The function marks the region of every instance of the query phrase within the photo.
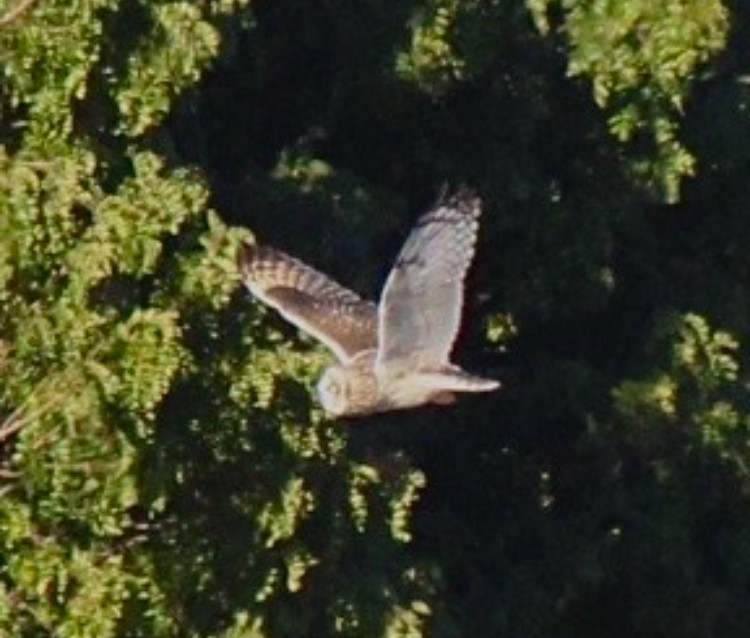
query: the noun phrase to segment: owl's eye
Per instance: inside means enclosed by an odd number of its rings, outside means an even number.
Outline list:
[[[340,391],[340,386],[337,382],[333,381],[331,381],[328,386],[328,390],[331,394],[335,395],[339,395]]]

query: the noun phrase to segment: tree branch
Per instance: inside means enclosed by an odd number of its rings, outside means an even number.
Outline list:
[[[0,28],[9,26],[10,25],[17,20],[33,6],[38,0],[20,0],[16,6],[8,10],[0,19]]]

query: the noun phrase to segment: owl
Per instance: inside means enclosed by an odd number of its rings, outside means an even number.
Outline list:
[[[431,403],[453,404],[456,392],[487,392],[499,387],[499,382],[470,374],[450,362],[450,353],[461,322],[465,275],[474,254],[481,204],[480,199],[465,189],[443,197],[417,221],[388,276],[378,304],[368,301],[302,262],[270,247],[245,244],[239,250],[238,265],[244,283],[253,295],[279,312],[284,318],[328,347],[339,360],[324,371],[317,385],[318,396],[325,411],[335,417],[363,416],[379,412],[416,407]]]

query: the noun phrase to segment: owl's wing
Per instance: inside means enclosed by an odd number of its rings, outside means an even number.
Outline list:
[[[474,254],[481,204],[478,197],[466,190],[461,190],[452,196],[442,198],[433,208],[420,218],[403,247],[388,277],[381,297],[379,323],[379,347],[376,366],[383,371],[414,370],[423,366],[439,366],[447,363],[461,320],[465,275]]]
[[[252,294],[276,310],[286,319],[330,348],[340,361],[347,362],[361,351],[377,347],[377,309],[374,303],[363,300],[356,294],[300,261],[272,248],[244,244],[238,252],[238,265],[243,281]]]

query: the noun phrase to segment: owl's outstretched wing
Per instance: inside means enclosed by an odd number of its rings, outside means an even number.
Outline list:
[[[465,275],[474,254],[481,204],[478,197],[466,190],[460,190],[452,196],[442,198],[433,208],[420,218],[403,247],[388,277],[381,296],[379,326],[379,347],[376,367],[386,371],[413,370],[422,367],[439,367],[448,363],[451,349],[460,325],[463,301]]]
[[[375,348],[377,340],[377,309],[374,303],[363,300],[355,293],[341,286],[321,273],[294,258],[272,248],[244,244],[238,252],[238,267],[244,283],[253,295],[277,310],[286,319],[330,348],[341,362],[347,362],[361,351]]]

